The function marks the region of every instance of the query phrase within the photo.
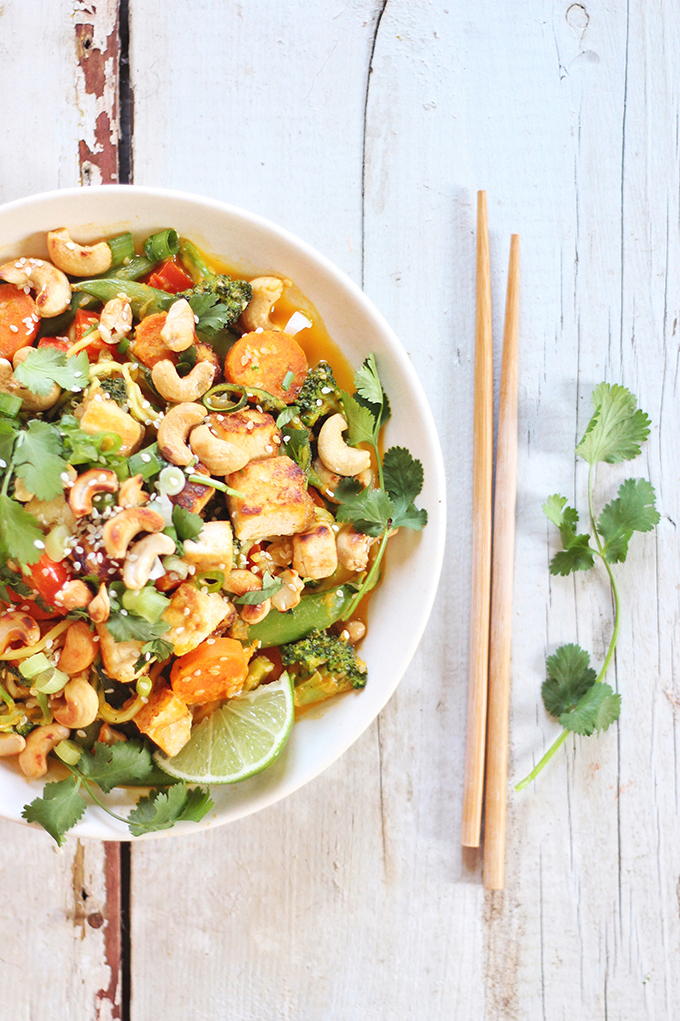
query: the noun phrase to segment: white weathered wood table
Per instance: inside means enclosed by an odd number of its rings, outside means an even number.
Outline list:
[[[307,239],[362,285],[399,333],[430,398],[446,454],[451,508],[448,551],[435,612],[415,661],[377,723],[325,774],[284,802],[222,830],[121,847],[71,839],[59,854],[43,832],[1,823],[0,1017],[20,1021],[202,1019],[328,1021],[431,1019],[638,1021],[677,1018],[680,998],[679,840],[677,754],[679,576],[678,523],[680,245],[678,160],[680,13],[676,4],[637,0],[428,2],[424,0],[198,1],[191,4],[104,0],[24,0],[0,7],[1,91],[0,201],[58,187],[124,180],[211,195],[261,213]],[[507,883],[504,893],[484,893],[478,855],[459,848],[467,668],[474,302],[474,196],[479,187],[488,191],[498,339],[510,232],[522,235],[520,428],[510,777],[515,782],[531,768],[558,732],[539,701],[545,656],[562,641],[578,640],[601,662],[611,629],[611,607],[603,580],[548,579],[553,544],[540,504],[553,491],[583,501],[584,472],[572,452],[589,416],[589,391],[602,378],[630,386],[654,421],[652,435],[632,473],[652,477],[663,518],[656,532],[636,541],[620,576],[625,593],[622,636],[610,681],[624,694],[621,721],[598,739],[571,739],[533,788],[509,797]],[[601,476],[607,493],[622,474],[612,468]]]

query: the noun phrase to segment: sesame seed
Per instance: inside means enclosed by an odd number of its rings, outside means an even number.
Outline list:
[[[10,324],[10,329],[13,333],[17,333],[18,332],[18,328],[16,325],[12,324]]]
[[[35,540],[33,544],[36,548],[41,549],[45,549],[45,544],[43,541],[39,540]]]

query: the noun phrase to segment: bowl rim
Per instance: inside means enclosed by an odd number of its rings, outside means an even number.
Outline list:
[[[432,506],[428,506],[428,539],[433,549],[431,565],[433,580],[419,602],[419,625],[410,636],[398,673],[384,688],[378,703],[345,736],[304,775],[296,779],[282,777],[281,782],[267,790],[258,793],[226,818],[221,818],[218,808],[198,823],[178,823],[172,828],[134,838],[124,825],[106,816],[96,806],[89,804],[83,819],[68,832],[75,837],[119,841],[142,841],[195,833],[233,822],[266,808],[293,793],[320,775],[348,750],[374,721],[390,699],[407,670],[426,629],[437,592],[442,568],[446,533],[446,479],[443,454],[433,416],[424,389],[400,340],[386,319],[357,283],[326,256],[297,235],[259,214],[220,200],[183,191],[132,184],[103,184],[90,187],[72,187],[33,194],[0,205],[0,216],[53,201],[94,199],[103,193],[132,194],[155,199],[188,203],[225,214],[271,233],[321,267],[340,288],[344,288],[380,329],[390,353],[402,374],[408,374],[410,395],[416,404],[431,460],[428,482],[435,497]],[[27,825],[19,816],[3,814],[7,810],[0,803],[0,816]]]

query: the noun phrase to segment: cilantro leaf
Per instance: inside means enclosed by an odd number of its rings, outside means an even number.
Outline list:
[[[579,700],[575,707],[559,717],[559,721],[564,728],[583,736],[590,736],[595,730],[604,731],[620,716],[621,696],[613,691],[608,683],[599,683],[591,686]]]
[[[232,601],[235,603],[246,605],[259,605],[267,599],[271,597],[283,587],[283,582],[278,579],[274,579],[267,570],[262,577],[262,588],[258,590],[247,592]]]
[[[142,617],[131,613],[126,615],[121,612],[112,611],[106,623],[107,628],[115,642],[132,641],[148,642],[160,637],[170,629],[170,625],[161,619],[152,624]]]
[[[296,405],[289,405],[279,413],[276,419],[276,424],[279,429],[281,429],[300,414],[300,407]]]
[[[424,478],[422,463],[414,458],[405,447],[392,447],[386,451],[383,460],[384,485],[390,497],[393,507],[391,527],[406,527],[421,530],[427,522],[427,512],[422,509],[417,509],[414,504],[415,497],[421,492]]]
[[[360,404],[355,398],[341,390],[341,398],[346,420],[348,421],[347,440],[349,444],[356,445],[361,442],[367,442],[373,445],[377,444],[377,438],[380,426],[377,410],[373,411],[364,404]]]
[[[589,653],[576,644],[571,643],[559,647],[546,661],[546,665],[548,677],[543,683],[541,690],[544,706],[549,715],[558,718],[572,710],[581,698],[596,681],[596,672],[590,665]]]
[[[194,314],[199,319],[195,329],[207,338],[212,338],[231,324],[234,320],[233,310],[220,301],[217,295],[209,293],[190,294],[188,301]]]
[[[616,463],[637,457],[640,453],[640,444],[647,439],[650,429],[650,418],[641,410],[637,408],[637,399],[630,391],[619,385],[611,385],[603,382],[596,387],[592,395],[594,413],[575,452],[592,465],[599,462]]]
[[[94,744],[93,753],[84,753],[73,769],[77,774],[98,785],[107,794],[115,787],[133,783],[139,784],[155,775],[155,766],[149,748],[139,740],[127,740],[108,745],[98,741]]]
[[[0,494],[0,553],[17,560],[24,565],[29,565],[35,563],[40,559],[44,546],[44,535],[38,524],[37,520],[30,514],[17,502],[5,494]],[[35,545],[40,542],[40,546]]]
[[[17,432],[14,425],[9,421],[0,419],[0,468],[6,468],[11,461],[12,451]]]
[[[199,514],[190,511],[177,503],[173,510],[172,516],[173,524],[178,536],[181,541],[192,540],[198,536],[203,527],[203,520]]]
[[[178,821],[200,821],[214,805],[208,791],[201,788],[187,789],[186,783],[178,783],[165,790],[153,789],[147,797],[142,797],[127,818],[130,830],[134,836],[170,828]]]
[[[575,536],[565,549],[556,553],[551,560],[549,570],[551,575],[567,576],[576,571],[588,570],[593,567],[595,551],[589,546],[590,538],[589,534],[581,534]]]
[[[307,475],[311,466],[312,459],[312,455],[309,437],[310,437],[310,430],[305,428],[300,429],[294,428],[285,428],[285,435],[286,439],[282,449]]]
[[[33,393],[43,397],[49,394],[55,381],[65,390],[80,391],[87,385],[89,372],[89,362],[87,354],[83,351],[71,358],[66,358],[66,353],[50,346],[40,348],[30,349],[28,355],[14,370],[15,377]]]
[[[64,488],[61,476],[67,469],[67,461],[61,456],[62,444],[59,431],[49,423],[33,419],[29,424],[27,430],[18,435],[14,458],[16,473],[25,483],[28,489],[40,500],[51,500],[62,494]]]
[[[174,651],[173,645],[163,639],[159,638],[147,642],[142,646],[141,654],[134,667],[135,671],[141,670],[150,659],[154,658],[160,663],[164,662]]]
[[[634,531],[645,532],[652,530],[661,518],[655,507],[655,491],[646,479],[627,479],[619,488],[618,497],[604,507],[598,520],[598,530],[605,540],[604,554],[610,563],[622,562],[626,559],[629,541]]]
[[[385,490],[367,488],[351,496],[347,491],[341,492],[342,487],[338,487],[335,492],[335,498],[341,501],[336,517],[337,521],[348,521],[353,523],[356,529],[370,536],[377,537],[383,534],[389,526],[394,514],[394,505],[389,495]]]
[[[575,509],[567,505],[567,498],[554,493],[543,505],[542,510],[551,522],[559,528],[564,548],[569,546],[576,536],[575,530],[580,516]]]
[[[380,381],[377,367],[374,355],[371,353],[366,359],[362,367],[357,370],[354,376],[354,383],[358,394],[373,404],[382,405],[384,392]]]
[[[86,809],[86,803],[81,795],[81,784],[73,775],[61,781],[48,783],[44,786],[43,795],[24,807],[21,816],[30,823],[37,822],[50,834],[60,847],[64,844],[65,833],[79,821]]]

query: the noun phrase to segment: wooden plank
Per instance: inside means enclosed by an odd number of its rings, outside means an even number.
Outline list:
[[[0,958],[3,962],[2,1015],[19,1019],[62,1017],[111,1021],[122,1017],[119,845],[69,839],[60,851],[46,833],[0,820],[0,880],[3,890]],[[0,200],[6,201],[36,192],[98,180],[98,166],[109,180],[115,163],[115,131],[108,137],[97,133],[95,121],[107,115],[115,123],[115,2],[100,0],[96,5],[64,0],[26,0],[21,4],[5,4],[0,11],[3,57],[0,63],[0,91],[7,100],[0,157]],[[102,70],[108,80],[103,91],[82,64],[87,51],[91,67],[106,39],[110,50]],[[86,144],[90,169],[84,164],[81,146]],[[20,97],[15,106],[7,97]]]

